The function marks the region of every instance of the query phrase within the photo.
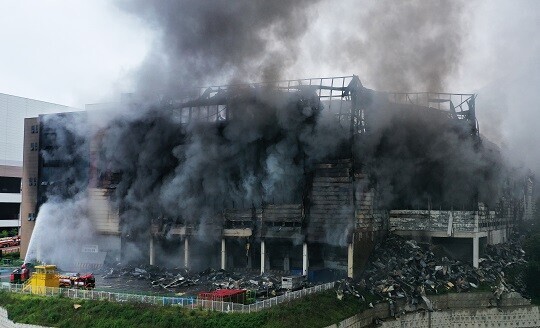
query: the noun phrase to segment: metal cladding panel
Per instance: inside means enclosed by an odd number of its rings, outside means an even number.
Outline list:
[[[116,234],[120,234],[120,223],[118,211],[111,207],[106,189],[89,188],[89,197],[91,202],[90,211],[94,226],[96,230],[103,233]]]
[[[0,177],[5,177],[20,178],[22,175],[22,165],[20,166],[4,165],[0,165]]]
[[[21,203],[21,194],[19,193],[0,193],[0,203]],[[0,217],[1,215],[3,213],[0,213]]]

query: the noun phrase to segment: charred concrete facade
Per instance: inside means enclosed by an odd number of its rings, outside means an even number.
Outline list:
[[[204,172],[203,178],[227,173],[232,185],[213,193],[206,190],[216,188],[204,179],[189,186],[191,193],[204,195],[196,199],[175,199],[181,206],[177,213],[157,199],[147,208],[143,208],[142,201],[124,201],[134,194],[123,191],[126,180],[133,185],[135,175],[111,165],[103,148],[108,139],[107,128],[89,133],[88,142],[71,141],[69,161],[52,160],[46,150],[48,146],[44,132],[40,133],[38,160],[26,163],[24,172],[37,172],[39,185],[35,202],[23,205],[38,208],[50,193],[60,195],[69,189],[65,196],[85,190],[94,211],[94,226],[100,235],[113,236],[116,252],[124,256],[134,244],[146,252],[148,263],[192,268],[219,267],[223,269],[272,270],[330,278],[358,276],[374,245],[388,232],[436,241],[445,240],[471,242],[470,250],[475,266],[483,244],[503,242],[508,238],[515,224],[533,214],[533,179],[517,182],[519,193],[503,190],[509,180],[497,151],[481,141],[475,113],[475,94],[377,92],[363,87],[357,76],[285,81],[266,84],[234,85],[197,89],[182,99],[169,100],[156,107],[157,116],[138,121],[126,131],[154,126],[172,127],[173,135],[157,146],[182,158],[190,156],[188,146],[215,132],[217,141],[209,146],[228,147],[232,139],[230,127],[237,124],[241,134],[250,120],[261,126],[250,143],[241,144],[236,155],[251,160],[223,162],[225,173],[217,166],[216,172]],[[296,148],[289,162],[277,162],[264,171],[258,159],[264,157],[284,139],[292,139],[288,144]],[[152,165],[142,173],[156,176],[152,186],[174,178],[183,162],[170,164],[165,158]],[[273,174],[288,165],[293,168],[286,177],[267,183],[260,176]],[[248,166],[252,175],[242,179],[239,165]],[[324,113],[331,129],[325,131],[318,122]],[[39,117],[40,131],[48,131],[49,120]],[[253,188],[237,187],[252,180],[262,180]],[[132,218],[144,212],[145,221],[134,224]],[[54,166],[61,173],[47,178],[48,171]],[[183,205],[203,208],[200,212],[184,209]],[[190,128],[194,124],[201,133],[195,138]],[[327,145],[326,133],[337,141]],[[271,133],[266,132],[280,123],[281,128]],[[325,153],[312,151],[316,147],[326,148]],[[299,142],[307,136],[317,142]],[[237,189],[254,195],[235,194]],[[216,151],[206,145],[201,151]],[[263,111],[280,114],[264,116]],[[28,119],[29,126],[39,119]],[[28,235],[21,243],[28,245]]]
[[[89,205],[87,216],[90,221],[94,231],[98,234],[91,242],[75,250],[76,256],[73,269],[90,269],[102,266],[107,256],[113,261],[120,259],[120,235],[118,210],[111,205],[108,189],[98,187],[95,171],[90,164],[90,160],[95,153],[96,143],[86,143],[66,128],[52,122],[56,119],[68,124],[71,118],[77,118],[86,117],[86,112],[69,112],[63,113],[42,115],[38,117],[25,119],[24,144],[23,181],[32,181],[22,186],[21,216],[29,219],[22,220],[21,231],[21,258],[24,258],[28,251],[30,240],[36,226],[36,221],[42,205],[50,201],[55,202],[59,199],[67,199],[78,193],[84,192],[86,201]],[[54,151],[61,148],[71,156],[60,156]],[[60,227],[52,228],[60,234],[67,233]],[[36,254],[41,255],[39,245]],[[88,230],[86,234],[92,233]]]

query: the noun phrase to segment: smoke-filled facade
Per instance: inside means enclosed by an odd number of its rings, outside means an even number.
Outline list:
[[[374,242],[392,228],[392,210],[437,210],[466,218],[465,211],[475,211],[486,229],[512,224],[523,217],[523,212],[506,210],[516,206],[515,199],[523,199],[523,188],[517,187],[513,193],[504,188],[513,179],[497,149],[481,139],[475,115],[475,95],[426,93],[404,94],[377,92],[363,87],[357,76],[349,77],[214,87],[197,90],[180,99],[168,99],[149,106],[134,103],[119,105],[115,112],[89,112],[40,116],[39,188],[37,226],[28,254],[46,261],[58,261],[65,248],[54,246],[78,240],[72,250],[96,243],[100,245],[102,261],[145,262],[169,266],[241,268],[301,271],[327,269],[338,275],[356,275],[369,254]],[[53,231],[58,226],[75,227],[55,241],[39,237],[38,230]],[[95,211],[105,206],[107,211]]]

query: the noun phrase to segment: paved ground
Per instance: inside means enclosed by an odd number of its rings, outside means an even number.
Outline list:
[[[16,268],[14,267],[3,267],[1,268],[0,269],[0,282],[9,282],[11,272]]]

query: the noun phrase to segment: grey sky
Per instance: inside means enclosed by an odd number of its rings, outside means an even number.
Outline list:
[[[16,1],[0,0],[0,92],[79,107],[113,98],[122,92],[133,91],[133,81],[139,66],[160,41],[158,24],[152,24],[119,8],[114,1],[96,0],[89,1],[77,0]],[[461,19],[452,21],[460,36],[459,61],[445,82],[443,91],[462,92],[479,92],[478,111],[482,132],[514,153],[521,154],[528,165],[536,165],[540,160],[539,152],[535,148],[540,140],[540,133],[536,127],[538,120],[540,57],[540,1],[531,0],[507,1],[468,1],[461,14]],[[298,60],[283,71],[283,76],[292,78],[357,74],[366,86],[382,85],[374,67],[380,53],[359,48],[343,52],[354,40],[370,39],[364,34],[374,27],[370,25],[397,8],[394,1],[345,1],[324,1],[309,8],[307,31],[300,41]],[[438,37],[433,46],[450,41],[443,37]],[[437,19],[444,20],[449,12],[441,10]],[[444,9],[444,1],[432,1],[437,5]],[[387,24],[395,23],[395,18],[390,17]],[[412,41],[418,35],[406,35]],[[385,40],[378,40],[383,49]],[[368,13],[380,15],[370,18]],[[389,8],[379,7],[381,2]]]
[[[119,9],[113,1],[99,0],[87,1],[77,0],[15,1],[1,0],[0,5],[0,40],[2,44],[0,55],[0,92],[12,94],[74,106],[80,106],[85,103],[98,101],[100,97],[113,95],[118,91],[130,91],[130,75],[142,61],[156,39],[157,32],[138,18]],[[506,1],[474,2],[468,15],[466,46],[463,56],[463,62],[448,89],[459,91],[475,90],[492,81],[520,69],[537,59],[539,38],[537,39],[540,4],[536,0]],[[313,22],[303,40],[303,53],[297,63],[290,68],[290,77],[324,76],[357,73],[368,87],[371,78],[363,73],[367,64],[360,56],[343,66],[339,48],[334,49],[336,61],[317,55],[317,49],[339,45],[351,35],[363,35],[362,22],[358,22],[358,14],[370,6],[370,1],[348,1],[335,2],[325,1],[309,13]]]
[[[84,1],[80,0],[14,1],[3,0],[0,3],[0,41],[2,45],[0,53],[0,92],[78,107],[90,102],[96,102],[119,91],[130,89],[126,78],[131,70],[135,69],[143,59],[152,41],[153,32],[134,17],[123,13],[109,1],[101,0]]]

